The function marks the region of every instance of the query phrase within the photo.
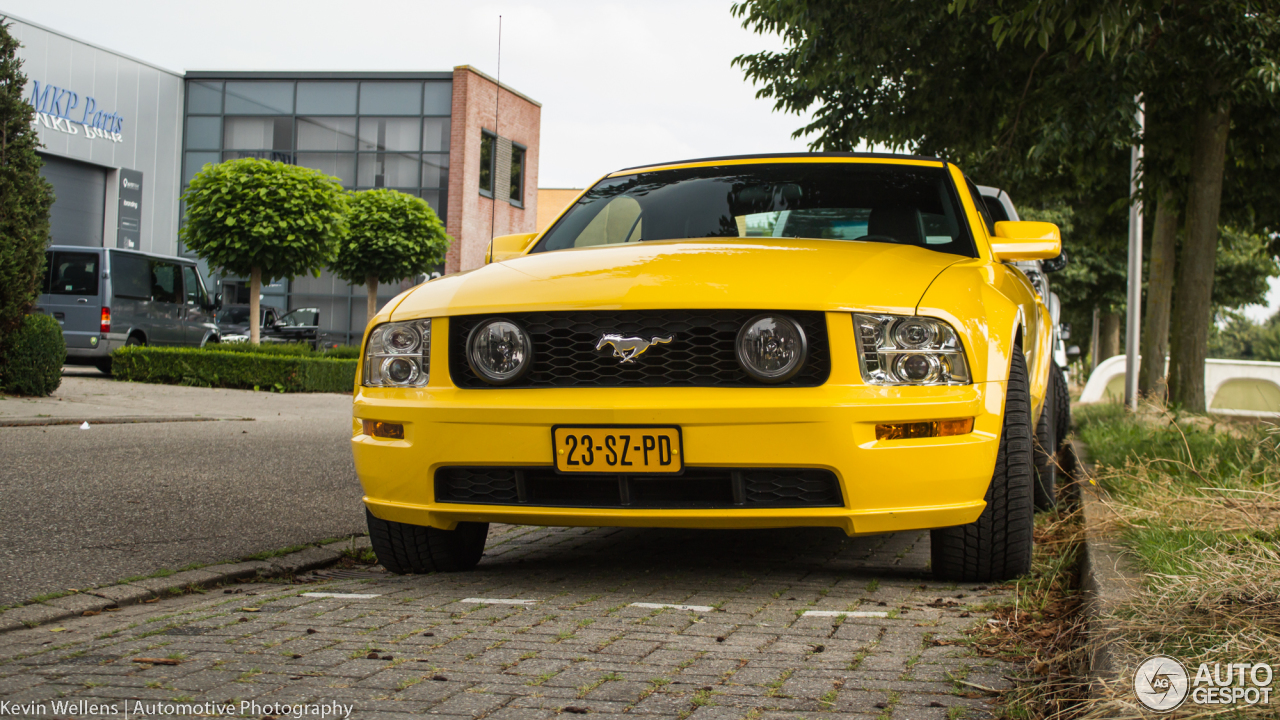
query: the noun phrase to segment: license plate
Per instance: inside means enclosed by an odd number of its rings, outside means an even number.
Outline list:
[[[681,434],[678,427],[560,426],[552,429],[557,471],[565,473],[679,473],[683,470]]]

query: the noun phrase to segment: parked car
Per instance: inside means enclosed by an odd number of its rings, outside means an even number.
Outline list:
[[[374,550],[385,567],[399,573],[463,570],[479,562],[490,522],[549,525],[714,528],[836,527],[851,535],[931,529],[932,569],[938,578],[962,581],[1006,580],[1030,569],[1035,488],[1046,488],[1052,504],[1054,477],[1031,438],[1037,423],[1053,423],[1052,326],[1049,311],[1026,275],[1009,263],[1058,257],[1060,232],[1052,223],[993,222],[975,186],[951,162],[903,155],[819,153],[751,156],[675,162],[614,172],[593,185],[544,232],[494,238],[485,267],[423,283],[380,311],[367,327],[355,396],[352,445]]]
[[[1065,343],[1070,337],[1069,328],[1061,320],[1061,303],[1058,295],[1051,290],[1047,274],[1062,270],[1069,263],[1065,249],[1057,258],[1021,261],[1012,264],[1025,274],[1049,309],[1052,321],[1053,335],[1054,378],[1052,385],[1057,394],[1056,415],[1053,423],[1056,437],[1052,441],[1057,449],[1056,461],[1059,467],[1069,470],[1075,469],[1077,460],[1067,440],[1071,425],[1069,383],[1071,378],[1070,361],[1080,351],[1075,347],[1068,348]],[[1019,221],[1020,217],[1008,193],[1001,189],[988,186],[977,186],[989,213],[994,221]],[[1037,437],[1038,442],[1051,442],[1047,437]]]
[[[282,314],[274,307],[260,305],[260,342],[307,342],[314,348],[319,348],[319,312],[317,308],[301,308]],[[224,342],[243,342],[249,339],[251,310],[249,304],[225,305],[218,311],[217,321]]]
[[[120,249],[54,245],[48,249],[43,287],[35,311],[53,316],[62,327],[67,347],[67,363],[95,365],[105,372],[110,372],[110,352],[125,345],[201,346],[221,339],[214,317],[216,304],[209,296],[193,260]]]

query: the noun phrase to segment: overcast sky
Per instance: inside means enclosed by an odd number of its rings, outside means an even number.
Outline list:
[[[731,13],[731,2],[714,0],[573,1],[452,2],[389,0],[363,4],[325,0],[221,0],[197,3],[186,0],[117,0],[108,5],[32,0],[0,0],[4,12],[172,70],[447,70],[467,63],[492,76],[498,71],[498,16],[502,14],[502,82],[542,103],[540,187],[584,187],[609,171],[641,164],[703,156],[807,149],[790,134],[805,123],[799,116],[772,112],[772,101],[755,99],[754,89],[730,63],[738,54],[781,48],[781,40],[749,33]]]
[[[611,170],[659,161],[732,154],[807,150],[806,141],[790,137],[808,118],[773,111],[771,100],[755,99],[755,89],[730,62],[739,54],[781,49],[781,38],[749,33],[731,13],[731,0],[543,0],[536,2],[473,0],[466,2],[383,0],[362,5],[332,0],[220,0],[198,3],[187,0],[116,0],[108,5],[34,0],[0,0],[0,10],[172,70],[445,70],[467,63],[491,75],[497,73],[498,15],[503,15],[502,82],[543,103],[539,187],[584,187]],[[1248,314],[1261,320],[1280,307],[1280,280],[1273,280],[1268,308],[1251,306]]]

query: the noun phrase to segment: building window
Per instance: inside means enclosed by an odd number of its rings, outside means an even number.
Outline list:
[[[487,197],[493,197],[496,172],[496,135],[482,131],[480,154],[480,172],[479,189],[481,194]]]
[[[510,182],[509,199],[514,204],[523,205],[523,198],[524,162],[527,149],[512,142],[510,169]]]

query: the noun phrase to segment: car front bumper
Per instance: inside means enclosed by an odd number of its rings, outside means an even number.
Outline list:
[[[996,460],[1005,390],[1003,382],[951,387],[879,387],[832,383],[816,388],[600,388],[463,390],[448,386],[410,390],[360,387],[355,395],[352,444],[355,464],[370,512],[384,520],[449,529],[464,521],[541,525],[715,528],[838,527],[851,535],[959,525],[974,521],[985,507],[984,498]],[[437,503],[434,488],[435,470],[447,466],[553,467],[552,427],[556,425],[648,425],[681,427],[686,468],[819,468],[836,474],[843,497],[842,507],[671,509]],[[954,437],[876,440],[875,424],[963,418],[974,417],[974,432]],[[362,419],[403,424],[403,440],[376,438],[362,433]]]

